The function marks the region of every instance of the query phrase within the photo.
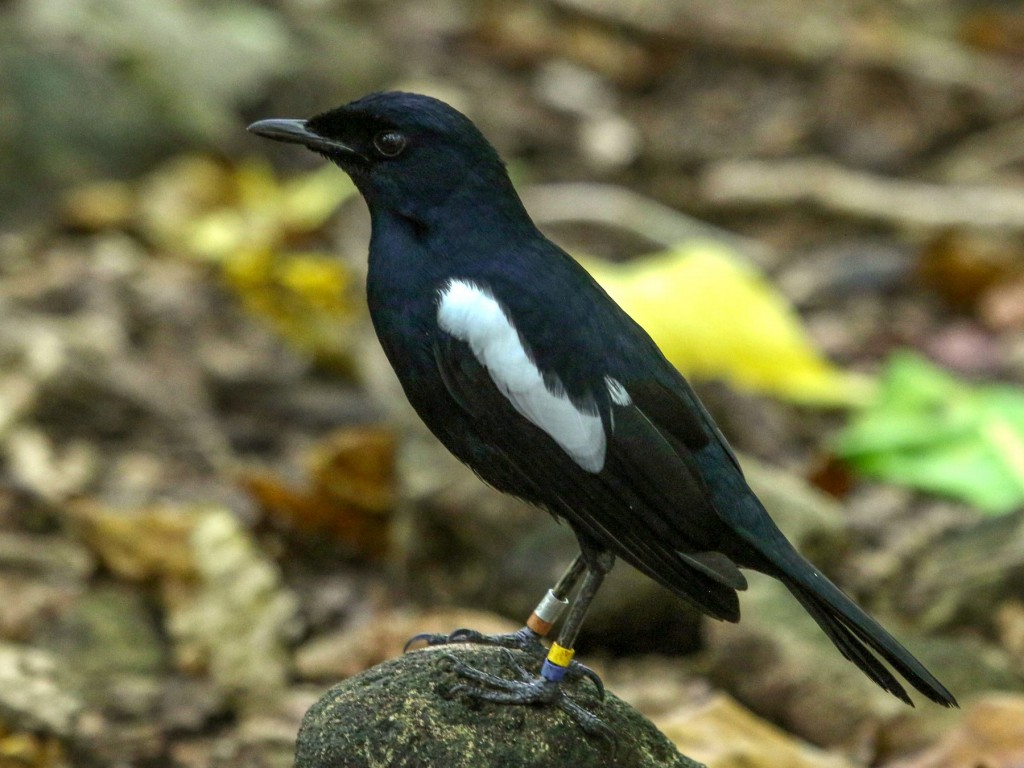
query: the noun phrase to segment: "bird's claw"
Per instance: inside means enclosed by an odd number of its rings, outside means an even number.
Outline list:
[[[594,686],[600,701],[604,701],[605,697],[605,688],[603,682],[597,673],[589,667],[579,662],[572,660],[567,670],[566,676],[571,679],[575,679],[584,678],[590,681]]]
[[[469,628],[458,628],[448,634],[432,633],[421,633],[409,638],[402,651],[407,652],[415,643],[424,642],[429,647],[459,643],[477,644],[522,651],[543,658],[547,653],[547,649],[541,642],[538,634],[525,626],[515,632],[489,635]],[[595,671],[576,660],[572,660],[567,668],[566,677],[572,680],[585,678],[593,684],[601,701],[605,699],[605,688],[601,679]],[[509,654],[512,663],[519,667],[518,662]]]
[[[414,644],[423,641],[427,647],[445,644],[449,642],[450,635],[446,635],[431,633],[418,633],[407,640],[403,647],[403,653],[407,653]]]
[[[409,639],[403,649],[406,653],[413,644],[424,641],[427,647],[459,643],[467,643],[484,645],[524,651],[528,653],[540,655],[547,653],[538,635],[526,626],[515,632],[489,635],[469,628],[459,628],[448,634],[422,633],[416,635]]]
[[[541,636],[527,627],[519,630],[498,635],[488,635],[463,627],[446,635],[424,632],[410,638],[401,651],[405,653],[418,642],[424,642],[429,647],[459,643],[470,643],[524,651],[533,655],[544,656],[548,651],[541,642]],[[572,659],[564,675],[571,680],[587,679],[594,684],[599,699],[604,701],[604,684],[598,674],[588,667]],[[509,654],[512,663],[518,667],[515,657]]]
[[[452,671],[459,677],[470,682],[456,684],[446,691],[448,696],[461,694],[475,700],[501,704],[553,705],[565,713],[589,735],[599,737],[614,745],[615,741],[612,731],[596,715],[579,705],[563,691],[559,683],[531,673],[506,648],[505,655],[510,667],[514,669],[517,679],[510,679],[477,669],[451,654],[445,654],[443,658],[452,663]],[[604,686],[593,671],[582,665],[578,665],[579,669],[575,676],[584,676],[593,681],[602,699],[604,695]]]

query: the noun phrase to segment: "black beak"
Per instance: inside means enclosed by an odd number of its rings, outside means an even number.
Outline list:
[[[339,141],[321,136],[308,128],[308,121],[296,119],[264,119],[256,122],[248,126],[247,130],[257,135],[277,141],[300,144],[314,151],[333,153],[342,152],[354,154],[358,154],[354,149]]]

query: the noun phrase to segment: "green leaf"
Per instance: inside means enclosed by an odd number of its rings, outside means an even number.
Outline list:
[[[1024,389],[1007,385],[973,385],[958,379],[914,354],[898,353],[891,358],[883,375],[878,399],[855,417],[837,440],[837,452],[865,475],[967,501],[989,513],[1005,513],[1024,504]]]

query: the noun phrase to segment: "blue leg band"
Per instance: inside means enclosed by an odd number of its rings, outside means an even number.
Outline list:
[[[566,674],[567,668],[553,663],[549,660],[545,660],[541,669],[540,674],[545,679],[554,682],[558,682],[562,681]]]

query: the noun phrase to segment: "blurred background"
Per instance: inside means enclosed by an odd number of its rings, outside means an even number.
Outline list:
[[[1024,760],[1024,8],[1010,0],[556,0],[532,2],[324,0],[10,0],[0,3],[0,766],[289,766],[301,714],[329,685],[400,653],[406,638],[420,631],[516,629],[575,551],[568,528],[484,487],[435,443],[408,408],[369,328],[362,292],[369,217],[346,177],[307,151],[260,141],[243,130],[255,118],[309,116],[378,89],[407,89],[439,96],[468,114],[497,146],[540,227],[583,261],[691,379],[743,459],[751,483],[798,546],[907,644],[961,700],[963,711],[903,707],[845,662],[781,587],[754,577],[737,626],[705,621],[622,564],[604,588],[580,642],[581,657],[696,760],[727,766],[1016,766]]]

